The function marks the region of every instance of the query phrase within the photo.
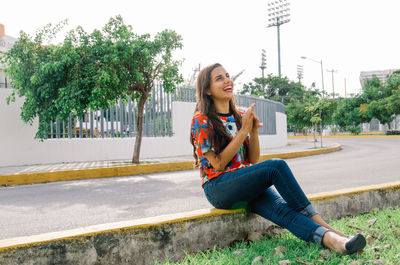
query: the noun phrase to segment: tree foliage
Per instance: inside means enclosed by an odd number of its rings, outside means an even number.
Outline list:
[[[389,124],[396,116],[400,114],[400,72],[391,74],[384,84],[375,76],[365,82],[362,92],[351,98],[327,98],[315,89],[314,85],[308,90],[298,82],[293,82],[285,78],[269,75],[265,78],[254,78],[252,82],[244,84],[243,88],[240,93],[282,102],[286,105],[286,109],[288,125],[298,129],[309,128],[321,121],[321,125],[337,124],[342,127],[349,126],[355,128],[362,123],[370,122],[374,118],[378,119],[382,124]]]
[[[305,89],[301,83],[291,81],[286,77],[274,76],[270,74],[265,78],[261,77],[255,78],[250,82],[243,85],[243,88],[240,92],[240,94],[249,95],[277,101],[282,102],[285,106],[293,99],[298,99],[302,97],[304,93]]]
[[[318,94],[315,90],[311,89],[305,91],[302,98],[298,99],[293,99],[286,107],[287,119],[288,125],[294,126],[294,128],[300,129],[312,127],[312,121],[311,123],[312,113],[305,110],[314,105],[318,102]]]
[[[377,77],[373,77],[371,80],[367,80],[363,89],[364,103],[360,105],[360,110],[365,118],[370,119],[375,118],[379,120],[381,124],[386,124],[390,127],[390,123],[394,120],[395,116],[400,114],[400,75],[395,73],[395,74],[390,75],[385,83],[381,83]]]
[[[15,88],[13,95],[25,96],[25,100],[21,114],[23,121],[31,123],[37,116],[39,120],[39,127],[36,137],[43,138],[43,132],[49,130],[49,122],[56,119],[66,120],[70,114],[80,117],[87,111],[107,108],[119,99],[125,100],[129,98],[138,101],[137,132],[132,162],[138,163],[139,159],[141,142],[144,104],[150,95],[155,81],[161,81],[166,91],[173,91],[176,84],[183,81],[179,71],[180,61],[172,60],[172,51],[182,48],[181,36],[170,30],[165,30],[157,34],[153,38],[148,34],[139,35],[134,33],[131,25],[125,25],[121,16],[115,16],[100,30],[95,30],[91,33],[86,33],[82,27],[78,27],[67,34],[60,45],[47,44],[46,41],[54,39],[56,35],[64,26],[66,21],[54,26],[50,24],[38,31],[34,39],[22,31],[18,40],[10,51],[6,53],[3,59],[6,66],[5,70]]]
[[[350,125],[356,126],[364,122],[369,122],[371,119],[364,114],[362,109],[364,100],[360,95],[350,98],[339,98],[337,102],[337,106],[333,114],[333,123],[343,127]]]

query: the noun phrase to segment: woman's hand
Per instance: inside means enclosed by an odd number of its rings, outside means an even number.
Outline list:
[[[255,103],[253,103],[242,115],[242,125],[241,130],[243,130],[246,134],[246,135],[252,131],[253,130],[254,118],[255,115],[254,114]]]
[[[258,129],[261,127],[263,127],[263,123],[260,123],[259,119],[255,114],[254,112],[253,114],[253,124],[252,129],[250,133],[253,134],[258,134]]]

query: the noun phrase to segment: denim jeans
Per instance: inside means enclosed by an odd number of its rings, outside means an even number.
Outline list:
[[[248,207],[250,211],[254,212],[278,225],[287,229],[297,237],[309,242],[312,241],[321,244],[323,235],[329,230],[310,219],[314,215],[318,213],[315,210],[297,182],[286,162],[280,159],[270,159],[248,167],[231,172],[224,173],[208,182],[203,185],[203,188],[208,201],[216,208],[223,209],[231,209]],[[273,184],[278,193],[271,187]]]

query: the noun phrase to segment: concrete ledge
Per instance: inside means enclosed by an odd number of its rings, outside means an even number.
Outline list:
[[[357,135],[328,135],[322,137],[324,138],[400,138],[400,135],[376,135],[364,134],[361,134]],[[298,135],[294,136],[288,136],[288,138],[313,138],[313,135],[306,135],[308,136],[301,135]],[[320,137],[321,136],[316,137],[319,139]]]
[[[72,170],[49,172],[40,172],[5,175],[0,175],[0,186],[19,185],[41,183],[85,179],[135,175],[174,171],[189,170],[193,169],[193,161],[185,161],[183,162],[157,163],[151,164],[135,165],[88,169]],[[341,145],[337,144],[328,148],[308,150],[296,152],[291,152],[275,154],[261,155],[259,160],[262,161],[273,158],[278,158],[285,159],[306,156],[328,153],[341,150]]]
[[[21,264],[153,264],[155,260],[162,261],[166,259],[179,260],[187,253],[192,253],[216,246],[224,247],[236,240],[245,239],[249,232],[255,232],[265,233],[272,223],[244,210],[228,210],[205,209],[196,211],[123,222],[92,226],[83,228],[34,236],[0,240],[0,264],[10,265]],[[309,195],[310,200],[325,219],[334,219],[344,216],[353,215],[367,212],[374,208],[386,208],[400,205],[400,181],[382,184]]]

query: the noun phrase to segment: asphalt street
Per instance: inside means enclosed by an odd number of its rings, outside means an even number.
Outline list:
[[[198,170],[190,170],[146,175],[49,183],[6,187],[0,187],[0,239],[31,235],[64,230],[91,225],[121,221],[188,211],[212,207],[203,196]],[[307,194],[353,187],[396,181],[400,180],[400,138],[325,138],[324,141],[342,144],[343,150],[326,154],[286,160],[300,184]]]

